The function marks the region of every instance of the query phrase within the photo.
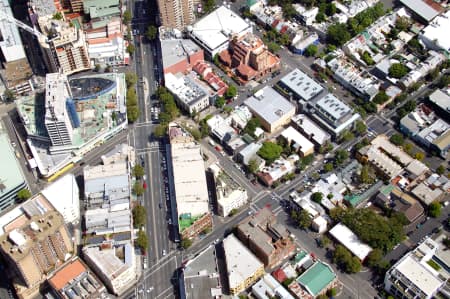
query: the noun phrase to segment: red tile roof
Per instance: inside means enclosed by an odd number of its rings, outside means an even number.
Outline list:
[[[272,275],[277,281],[281,283],[285,281],[287,278],[287,277],[284,271],[281,268],[277,270],[272,273]]]
[[[75,260],[71,262],[66,265],[60,270],[57,272],[55,274],[50,280],[49,278],[49,283],[52,285],[55,290],[59,290],[63,288],[69,281],[75,278],[87,270],[85,266],[83,265],[79,259],[75,259]]]

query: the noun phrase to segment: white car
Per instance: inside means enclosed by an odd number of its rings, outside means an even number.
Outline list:
[[[164,257],[166,255],[166,251],[167,250],[163,249],[162,254]]]

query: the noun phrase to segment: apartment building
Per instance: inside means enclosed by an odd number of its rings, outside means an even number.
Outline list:
[[[0,219],[1,232],[0,233],[0,251],[7,265],[6,269],[8,269],[13,277],[13,285],[18,298],[34,298],[38,293],[40,288],[47,278],[47,274],[59,268],[67,259],[71,257],[74,251],[72,240],[62,217],[40,193],[38,195],[27,201],[20,206],[3,215]]]
[[[84,29],[86,36],[86,41],[88,45],[88,50],[91,66],[98,64],[111,66],[128,64],[129,55],[126,51],[126,44],[123,38],[123,27],[121,15],[121,5],[120,0],[83,0],[83,12],[90,17],[90,21],[84,25]]]
[[[331,140],[331,136],[319,126],[304,114],[298,114],[291,118],[293,127],[295,128],[310,140],[313,142],[317,150]]]
[[[232,234],[231,234],[223,240],[223,245],[227,270],[230,294],[237,295],[246,289],[254,283],[261,277],[264,275],[264,264],[258,260],[252,252],[246,247]]]
[[[385,290],[393,295],[397,298],[420,298],[429,299],[434,298],[441,289],[445,286],[446,280],[446,275],[441,274],[440,271],[433,268],[429,263],[439,261],[436,257],[440,245],[430,238],[427,238],[412,251],[407,253],[386,272],[384,283]]]
[[[51,42],[40,40],[40,44],[44,54],[43,58],[48,70],[51,72],[61,72],[67,75],[87,70],[91,68],[85,36],[81,29],[74,25],[63,20],[57,20],[50,16],[43,16],[39,18],[39,22],[41,30],[46,36],[50,36]]]
[[[295,172],[295,163],[300,159],[298,155],[294,154],[295,155],[291,155],[286,159],[282,158],[276,159],[271,165],[263,167],[261,171],[257,173],[258,178],[267,186],[272,186],[276,182],[286,175]]]
[[[120,297],[129,287],[135,283],[137,278],[136,267],[136,259],[134,249],[130,242],[117,242],[111,241],[102,243],[101,246],[85,246],[83,249],[83,256],[88,266],[92,268],[97,275],[103,282],[110,292]]]
[[[200,1],[192,0],[157,0],[159,12],[160,24],[163,26],[175,28],[182,30],[188,25],[192,24],[195,19],[194,11],[195,9],[195,5]]]
[[[59,73],[48,73],[46,77],[45,108],[45,124],[52,146],[63,146],[72,144],[73,130],[76,125],[79,121],[76,113],[70,116],[67,107],[66,102],[72,98],[71,90],[66,75]]]
[[[311,142],[304,136],[291,126],[288,127],[288,128],[282,131],[280,137],[284,139],[289,145],[292,148],[303,157],[307,156],[314,153],[314,144]]]
[[[276,217],[269,208],[265,208],[248,217],[241,222],[237,227],[237,235],[244,245],[245,245],[263,262],[265,267],[272,268],[280,263],[292,254],[295,249],[295,245],[291,239],[289,230],[283,225],[277,222]]]

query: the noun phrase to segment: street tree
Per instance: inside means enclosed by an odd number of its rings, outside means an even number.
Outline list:
[[[128,25],[130,22],[132,18],[132,16],[131,11],[127,10],[125,10],[125,12],[123,14],[123,23],[126,25]]]
[[[135,228],[140,228],[145,225],[146,221],[146,211],[145,207],[141,206],[142,205],[138,205],[134,207],[132,211],[133,219],[133,223]]]
[[[137,246],[141,248],[143,251],[147,250],[148,246],[148,238],[145,232],[141,230],[139,230],[137,236],[136,242]]]
[[[327,172],[331,172],[334,168],[333,164],[331,163],[326,163],[323,168],[324,171]]]
[[[365,125],[363,121],[356,121],[355,126],[355,131],[358,135],[362,136],[361,135],[365,134],[367,130],[367,126]]]
[[[340,149],[336,151],[335,154],[334,160],[336,165],[340,165],[344,163],[349,157],[349,153],[346,150]]]
[[[141,165],[137,164],[136,164],[133,169],[133,176],[137,178],[142,178],[144,176],[145,172],[144,168]]]
[[[167,126],[163,124],[158,124],[155,128],[154,132],[154,136],[158,138],[164,137],[166,133],[167,130]]]
[[[134,55],[133,54],[135,51],[135,46],[133,44],[129,44],[126,49],[126,50],[130,55]]]
[[[218,97],[215,102],[215,106],[220,109],[221,108],[225,105],[226,102],[224,97]]]
[[[144,194],[144,190],[145,191],[143,186],[142,183],[137,181],[137,182],[134,183],[133,188],[133,193],[138,196],[140,196]]]
[[[372,250],[367,257],[366,262],[368,266],[372,268],[378,266],[379,263],[383,257],[383,254],[382,250],[376,248]]]
[[[437,201],[433,201],[435,202],[430,203],[428,207],[428,213],[430,217],[436,218],[440,216],[441,214],[442,208],[441,204]]]
[[[443,175],[445,172],[445,166],[443,165],[439,165],[436,169],[436,173],[440,175]]]
[[[125,78],[126,84],[128,89],[134,86],[137,82],[137,75],[136,73],[128,72],[126,73],[125,74]]]
[[[148,26],[145,34],[146,34],[147,39],[152,40],[156,39],[158,31],[158,30],[155,26],[151,25],[149,26]]]
[[[259,167],[256,159],[250,159],[248,163],[248,169],[250,173],[255,174],[258,170]]]
[[[425,158],[425,154],[422,152],[417,152],[414,157],[418,160],[421,161]]]
[[[192,240],[188,238],[183,238],[181,241],[181,246],[185,249],[189,248],[192,244]]]
[[[389,140],[394,144],[398,146],[402,146],[404,143],[404,139],[403,135],[399,133],[396,133],[392,135]]]
[[[230,85],[225,93],[225,96],[227,99],[235,97],[237,94],[237,90],[236,86],[232,85]]]
[[[312,220],[308,212],[304,209],[302,209],[298,215],[298,224],[301,229],[306,229],[310,227],[312,223]]]
[[[385,91],[379,91],[375,97],[374,97],[372,101],[377,104],[382,104],[389,100],[389,96],[387,95]]]
[[[304,55],[308,57],[311,57],[316,55],[318,51],[318,49],[317,45],[313,44],[309,45],[305,50]]]

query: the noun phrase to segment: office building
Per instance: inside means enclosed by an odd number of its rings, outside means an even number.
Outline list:
[[[361,241],[359,239],[348,227],[341,223],[336,224],[329,232],[331,236],[345,247],[355,256],[356,256],[362,263],[372,250],[372,248]]]
[[[0,48],[0,61],[1,65],[0,72],[0,76],[7,88],[19,94],[27,93],[33,90],[32,82],[29,80],[33,74],[23,47],[17,26],[12,22],[2,17],[0,19],[0,33],[1,37]],[[8,0],[0,0],[0,11],[10,19],[14,18],[10,5]]]
[[[189,29],[193,29],[189,33],[194,41],[204,48],[206,56],[212,59],[217,54],[224,50],[228,49],[229,43],[233,37],[239,38],[249,32],[252,32],[252,26],[248,23],[237,14],[225,6],[221,6],[199,20]]]
[[[157,0],[159,12],[160,25],[168,27],[175,28],[182,30],[188,25],[192,24],[195,19],[194,13],[196,1],[194,0]]]
[[[246,289],[258,280],[260,277],[264,275],[264,264],[259,261],[247,248],[232,234],[231,234],[223,240],[223,246],[225,254],[225,259],[227,270],[230,294],[237,295]]]
[[[67,101],[72,99],[71,89],[68,83],[67,76],[59,73],[51,73],[46,75],[45,110],[46,108],[45,117],[45,124],[52,146],[63,146],[72,144],[72,137],[74,126],[72,122],[76,122],[76,120],[72,119],[67,108]]]
[[[77,183],[73,174],[67,174],[54,182],[50,185],[43,189],[41,192],[45,197],[53,206],[63,217],[66,223],[78,224],[80,219],[80,198],[79,189]]]
[[[264,208],[243,220],[237,227],[237,235],[241,242],[245,245],[263,262],[265,267],[272,268],[280,263],[294,252],[295,248],[295,244],[290,238],[290,232],[285,226],[277,222],[276,217],[269,208]]]
[[[135,283],[137,279],[136,266],[136,259],[133,246],[130,242],[126,242],[114,243],[114,241],[108,241],[110,242],[105,242],[99,246],[85,246],[83,249],[83,256],[86,262],[103,282],[110,292],[120,297],[129,287]]]
[[[71,257],[74,251],[73,243],[65,225],[63,218],[42,195],[39,194],[4,215],[0,219],[1,232],[0,239],[0,251],[6,263],[8,269],[13,277],[13,285],[18,298],[34,298],[38,293],[43,284],[46,280],[49,273],[57,269],[67,260]]]
[[[263,128],[270,133],[289,123],[292,117],[295,113],[295,106],[287,100],[272,88],[268,86],[266,86],[244,101],[244,103],[249,109],[255,117],[259,119]]]
[[[216,194],[218,214],[223,217],[227,217],[233,210],[237,210],[248,202],[248,197],[247,190],[239,185],[234,179],[221,168],[219,164],[215,163],[209,167],[214,177],[216,189]]]
[[[324,130],[304,114],[299,114],[292,117],[291,121],[294,128],[298,130],[306,137],[313,142],[317,150],[319,149],[327,143],[331,141],[331,136]]]
[[[1,122],[0,125],[0,157],[2,157],[2,166],[0,169],[0,212],[15,204],[17,197],[17,192],[27,188],[27,183],[18,160],[15,154],[14,148],[12,146],[6,132],[4,131]]]
[[[313,108],[309,110],[310,116],[326,129],[331,134],[333,138],[339,138],[343,132],[347,130],[351,130],[354,124],[360,117],[359,113],[354,113],[353,109],[332,94],[328,94],[324,97],[323,97],[313,104]]]
[[[169,124],[170,152],[171,168],[169,168],[173,176],[173,182],[174,194],[176,199],[177,215],[177,221],[179,224],[179,230],[183,237],[188,238],[194,237],[206,228],[212,226],[212,217],[209,208],[209,199],[205,171],[205,167],[200,144],[197,143],[191,135],[175,123]],[[191,169],[196,169],[195,173]]]
[[[412,251],[407,253],[386,272],[384,283],[385,290],[397,298],[420,298],[429,299],[434,298],[437,293],[446,285],[446,279],[434,268],[429,264],[433,262],[436,264],[435,256],[439,248],[439,244],[430,238],[427,238]]]
[[[189,75],[184,75],[181,73],[173,74],[168,72],[165,76],[165,86],[174,96],[178,104],[182,109],[190,114],[194,112],[199,112],[207,108],[210,104],[210,92],[208,87],[198,80],[193,76]]]
[[[94,274],[78,257],[76,257],[66,263],[57,271],[53,273],[48,279],[48,283],[53,290],[58,294],[58,298],[65,299],[69,299],[78,297],[81,298],[99,298],[106,295],[106,291],[105,287]]]
[[[160,43],[161,43],[161,51],[163,71],[164,74],[170,73],[174,74],[179,73],[184,73],[191,70],[196,63],[204,60],[204,54],[202,49],[196,44],[192,41],[188,39],[162,39]]]
[[[302,107],[308,102],[316,98],[324,90],[322,86],[302,71],[298,69],[295,69],[283,77],[281,79],[277,84],[277,88],[281,89],[284,95],[291,100],[297,101]]]

